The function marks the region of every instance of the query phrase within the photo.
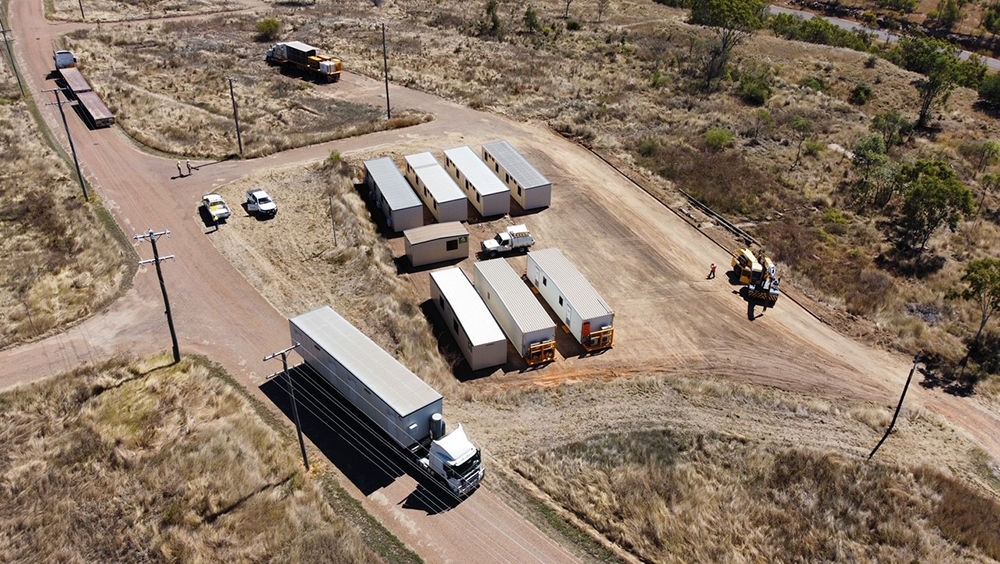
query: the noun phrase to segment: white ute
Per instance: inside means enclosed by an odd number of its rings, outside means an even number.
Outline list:
[[[277,206],[273,199],[263,190],[251,190],[246,193],[247,198],[246,203],[248,213],[257,213],[266,216],[274,216],[277,212]]]
[[[231,215],[231,210],[222,197],[217,194],[206,194],[202,200],[202,204],[213,222],[217,222],[227,220]]]
[[[482,242],[482,250],[491,258],[495,257],[500,253],[517,249],[521,252],[527,252],[535,242],[526,225],[521,224],[508,227],[506,231],[498,233],[493,239],[489,239]]]

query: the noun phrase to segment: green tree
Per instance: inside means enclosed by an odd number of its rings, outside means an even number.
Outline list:
[[[937,8],[928,15],[928,20],[934,20],[937,26],[949,31],[964,17],[963,10],[963,2],[959,0],[939,0]]]
[[[853,164],[862,172],[862,181],[867,182],[872,170],[889,162],[889,158],[886,152],[886,144],[883,138],[878,135],[868,135],[859,140],[853,149]]]
[[[882,136],[887,151],[893,147],[901,144],[905,136],[909,135],[913,127],[913,123],[904,116],[897,110],[892,110],[878,114],[874,117],[870,126],[871,130],[878,133]]]
[[[1000,109],[1000,74],[992,74],[985,77],[978,88],[979,100],[981,103],[995,110]]]
[[[979,328],[973,341],[973,345],[978,344],[990,317],[1000,309],[1000,259],[981,259],[970,262],[967,266],[966,272],[962,279],[968,286],[963,293],[963,297],[968,300],[973,301],[978,305],[981,315],[981,320]]]
[[[960,146],[959,151],[974,168],[977,174],[982,174],[990,166],[997,163],[1000,158],[1000,143],[990,140],[981,141],[965,144]]]
[[[257,35],[256,40],[264,42],[276,40],[279,36],[282,27],[282,23],[280,20],[273,18],[266,18],[258,23],[256,27]]]
[[[697,25],[703,25],[715,28],[716,40],[710,51],[706,71],[706,88],[711,88],[712,82],[725,74],[733,49],[747,39],[752,32],[763,26],[765,12],[768,2],[764,0],[691,0],[691,9],[690,22]]]
[[[542,23],[535,9],[529,5],[526,9],[524,14],[523,21],[526,28],[532,34],[539,32],[543,28]]]
[[[945,103],[958,82],[963,78],[965,71],[954,47],[942,41],[923,38],[919,39],[904,37],[892,54],[893,61],[908,70],[925,75],[917,84],[920,101],[920,111],[916,127],[925,128],[932,111]]]
[[[806,118],[800,116],[794,118],[791,123],[791,127],[798,140],[797,151],[795,161],[793,164],[793,168],[799,164],[801,155],[802,146],[806,139],[808,139],[814,129],[814,125],[812,121]]]
[[[901,173],[906,186],[901,218],[900,228],[912,247],[919,243],[918,252],[923,252],[930,237],[940,226],[945,225],[954,230],[962,218],[973,211],[974,206],[972,193],[958,178],[953,169],[945,162],[938,160],[921,160],[906,166]]]

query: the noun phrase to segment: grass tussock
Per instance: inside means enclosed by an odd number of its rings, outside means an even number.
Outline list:
[[[71,562],[281,562],[328,561],[364,563],[378,561],[357,533],[328,507],[317,484],[301,472],[294,445],[261,420],[247,398],[201,362],[185,359],[179,365],[155,368],[144,362],[115,360],[97,367],[89,367],[0,395],[0,513],[0,561]]]
[[[114,234],[117,228],[109,222],[105,211],[84,201],[78,182],[69,165],[46,144],[25,101],[20,98],[16,83],[7,73],[7,68],[0,68],[0,119],[0,199],[3,205],[0,209],[0,349],[45,335],[96,311],[111,301],[128,281],[131,268],[127,248]]]
[[[994,525],[1000,518],[1000,504],[947,475],[926,467],[912,468],[867,462],[830,452],[762,445],[740,438],[709,433],[684,433],[669,429],[609,434],[539,452],[514,462],[515,469],[575,515],[647,562],[680,562],[763,561],[772,562],[823,561],[973,561],[1000,556]]]
[[[423,300],[412,286],[399,277],[388,242],[379,234],[368,209],[354,185],[353,173],[338,162],[285,170],[245,179],[222,188],[219,192],[232,203],[239,202],[245,190],[255,186],[264,186],[279,204],[279,212],[275,219],[263,222],[238,213],[212,238],[217,247],[282,314],[291,317],[326,305],[330,306],[409,368],[443,393],[456,384],[449,365],[438,351],[437,341],[419,305]]]
[[[279,67],[268,66],[263,59],[268,46],[255,41],[257,20],[251,15],[232,15],[199,20],[148,24],[128,24],[100,30],[74,32],[64,39],[80,58],[83,72],[117,115],[120,126],[139,143],[166,153],[212,158],[236,154],[238,146],[228,77],[234,77],[245,157],[256,157],[332,140],[423,123],[431,116],[397,108],[393,120],[384,120],[384,108],[349,101],[351,92],[342,84],[321,85],[299,76],[284,76]],[[240,61],[238,70],[234,70],[233,61]]]

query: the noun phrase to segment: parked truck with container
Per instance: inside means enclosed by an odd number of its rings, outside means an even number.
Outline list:
[[[296,70],[315,78],[327,82],[336,82],[340,80],[342,69],[342,61],[335,57],[319,54],[318,49],[302,42],[294,41],[275,44],[267,53],[265,59],[267,63],[281,66],[284,69]]]
[[[523,253],[527,252],[535,242],[535,240],[528,229],[526,225],[519,225],[509,226],[506,230],[499,233],[492,239],[488,239],[482,242],[482,251],[491,258],[495,257],[502,253],[516,250]]]
[[[299,345],[296,349],[308,367],[328,381],[346,401],[360,412],[422,468],[458,496],[468,496],[482,483],[485,474],[480,451],[469,439],[461,425],[450,433],[446,433],[442,396],[329,307],[324,307],[290,319],[291,341]]]

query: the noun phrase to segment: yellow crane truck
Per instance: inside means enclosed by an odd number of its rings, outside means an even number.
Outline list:
[[[747,285],[747,297],[763,305],[765,309],[774,306],[780,296],[780,281],[777,275],[777,268],[773,263],[770,258],[765,255],[763,251],[754,252],[745,248],[734,254],[732,261],[732,267],[735,274],[741,284]]]
[[[336,82],[340,80],[342,69],[342,60],[326,55],[320,55],[317,48],[297,41],[276,44],[266,53],[266,63],[279,65],[286,69],[294,69],[326,82]]]

